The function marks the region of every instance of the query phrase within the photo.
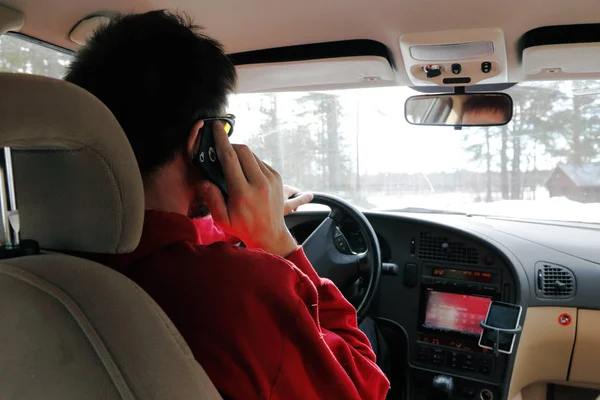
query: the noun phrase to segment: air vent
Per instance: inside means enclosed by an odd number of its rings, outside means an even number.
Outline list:
[[[437,236],[427,232],[421,232],[419,238],[417,255],[421,260],[443,261],[455,263],[468,264],[479,264],[479,253],[477,249],[468,246],[464,243],[451,241],[448,237],[437,235]]]
[[[542,262],[536,263],[536,273],[537,279],[536,286],[538,297],[544,298],[561,299],[565,299],[573,297],[576,291],[576,283],[574,275],[568,268],[561,266]]]

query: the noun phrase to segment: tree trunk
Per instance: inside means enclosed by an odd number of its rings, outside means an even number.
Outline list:
[[[514,135],[512,140],[513,144],[513,154],[511,176],[511,199],[521,199],[521,172],[520,168],[521,160],[521,139],[519,135]]]
[[[582,154],[581,143],[581,109],[582,105],[579,96],[573,96],[573,114],[572,118],[571,147],[571,153],[569,158],[569,162],[577,164],[580,164],[582,160],[581,158]]]
[[[508,128],[505,126],[501,128],[502,136],[502,141],[500,159],[500,165],[501,171],[500,175],[501,181],[501,187],[502,199],[509,199],[509,190],[508,167],[508,145],[507,147],[508,139]]]
[[[339,190],[341,186],[341,173],[340,175],[341,163],[340,150],[338,132],[338,121],[339,117],[338,112],[338,101],[336,96],[332,96],[326,99],[327,104],[326,109],[326,126],[328,149],[327,160],[329,176],[329,187],[335,190]]]
[[[492,179],[491,162],[490,139],[490,135],[489,130],[486,130],[486,167],[487,185],[486,202],[492,202]]]

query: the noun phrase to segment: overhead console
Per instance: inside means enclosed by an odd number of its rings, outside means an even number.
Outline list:
[[[414,85],[462,86],[483,83],[508,83],[506,48],[503,31],[499,29],[468,29],[466,30],[455,30],[406,34],[400,38],[400,46],[406,71]]]

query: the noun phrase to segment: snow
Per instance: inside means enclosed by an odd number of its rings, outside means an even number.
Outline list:
[[[379,210],[392,209],[399,209],[407,207],[415,207],[460,212],[490,216],[498,216],[528,219],[538,219],[600,223],[600,203],[581,203],[562,197],[540,197],[536,196],[536,200],[500,200],[487,203],[475,201],[472,194],[458,193],[420,196],[404,196],[396,199],[390,198],[383,199],[369,198],[370,203],[377,204]]]
[[[600,203],[581,203],[562,197],[554,197],[543,200],[505,200],[488,203],[478,203],[472,204],[460,211],[467,211],[471,213],[478,214],[500,216],[506,216],[515,218],[538,219],[545,219],[563,221],[570,221],[594,223],[600,223]]]
[[[367,197],[368,202],[375,206],[374,210],[396,210],[404,208],[423,208],[437,210],[461,212],[489,216],[496,216],[527,219],[538,219],[575,222],[600,223],[600,203],[580,203],[564,197],[557,197],[549,198],[546,191],[536,192],[536,200],[500,200],[487,203],[478,201],[478,195],[471,193],[454,193],[396,196],[375,195]],[[310,204],[300,207],[300,211],[315,211],[328,210],[328,207],[317,204]],[[363,211],[367,210],[362,207],[356,207]]]

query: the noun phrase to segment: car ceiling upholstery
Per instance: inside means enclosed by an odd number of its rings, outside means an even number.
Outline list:
[[[397,66],[397,82],[401,85],[409,85],[410,81],[403,67],[399,44],[399,37],[407,33],[472,28],[493,27],[503,29],[506,39],[510,82],[523,81],[517,40],[527,31],[542,26],[597,22],[600,3],[596,0],[578,0],[576,4],[563,0],[533,0],[514,2],[479,0],[459,0],[451,1],[429,0],[306,0],[302,1],[240,0],[0,0],[4,4],[25,13],[26,20],[21,32],[56,45],[75,50],[79,47],[68,39],[69,32],[80,20],[91,15],[115,12],[142,12],[158,9],[181,10],[191,15],[198,24],[206,28],[207,33],[221,40],[229,53],[292,45],[351,39],[371,39],[384,43],[391,51]]]

